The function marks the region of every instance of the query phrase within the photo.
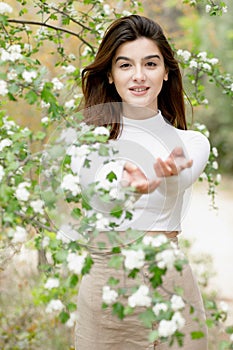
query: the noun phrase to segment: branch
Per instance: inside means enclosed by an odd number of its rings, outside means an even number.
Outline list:
[[[94,50],[92,46],[84,39],[78,34],[70,30],[55,26],[45,23],[36,21],[26,20],[8,19],[8,22],[11,23],[15,23],[26,24],[42,26],[59,31],[70,34],[71,35],[76,37],[89,47],[94,55]]]

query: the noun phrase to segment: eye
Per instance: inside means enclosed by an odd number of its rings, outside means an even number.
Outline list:
[[[129,68],[131,66],[130,63],[124,63],[120,65],[120,68],[125,69]]]
[[[150,61],[146,63],[146,66],[152,67],[156,67],[158,65],[154,62]]]

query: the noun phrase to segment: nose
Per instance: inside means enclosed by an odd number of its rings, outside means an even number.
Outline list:
[[[139,67],[135,67],[135,68],[132,78],[135,81],[145,81],[146,79],[143,69],[141,66],[137,66]]]

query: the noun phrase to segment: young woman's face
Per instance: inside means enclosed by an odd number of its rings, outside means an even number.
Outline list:
[[[112,67],[109,76],[109,84],[114,83],[117,91],[124,103],[139,107],[146,107],[152,109],[157,112],[158,107],[157,102],[157,98],[162,88],[163,81],[168,79],[168,73],[166,70],[163,57],[158,47],[155,42],[145,37],[143,37],[135,40],[127,42],[119,46],[112,61]]]

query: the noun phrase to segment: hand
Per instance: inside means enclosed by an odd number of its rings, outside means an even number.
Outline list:
[[[148,180],[141,170],[137,166],[132,163],[128,162],[126,162],[124,166],[123,174],[121,182],[121,185],[124,187],[131,186],[129,187],[134,187],[136,191],[137,192],[141,194],[145,194],[153,192],[159,185],[161,181],[162,180],[158,179]]]
[[[168,158],[164,161],[160,158],[156,158],[158,159],[154,165],[154,169],[158,177],[167,177],[175,175],[177,175],[183,170],[192,166],[193,162],[192,160],[187,160],[184,153],[183,149],[179,147],[176,147],[171,153]]]

